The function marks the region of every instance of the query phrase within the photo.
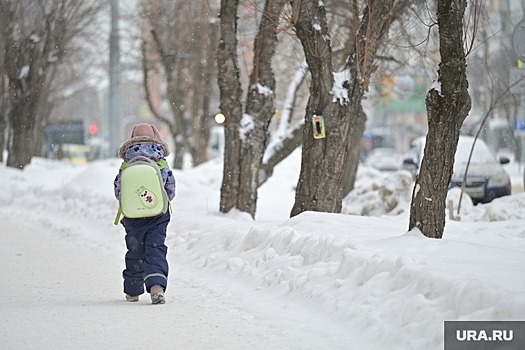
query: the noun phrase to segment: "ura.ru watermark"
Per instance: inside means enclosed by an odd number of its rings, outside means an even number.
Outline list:
[[[494,330],[490,331],[480,330],[456,330],[456,339],[459,341],[513,341],[513,330]]]
[[[525,349],[525,321],[445,321],[444,334],[444,350],[474,350],[519,349]]]

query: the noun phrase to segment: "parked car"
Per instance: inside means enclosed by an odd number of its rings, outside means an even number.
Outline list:
[[[395,171],[400,169],[401,165],[401,158],[393,148],[381,147],[379,148],[375,148],[371,150],[367,157],[365,161],[365,165],[375,168],[381,171]]]
[[[482,139],[477,139],[475,143],[474,149],[468,170],[466,180],[465,191],[472,199],[475,204],[480,203],[487,203],[496,198],[511,194],[511,186],[510,177],[501,165],[509,163],[509,158],[502,156],[497,159],[493,153]],[[448,188],[458,187],[462,186],[464,176],[471,148],[474,142],[474,137],[460,135],[456,153],[453,174]],[[418,172],[422,161],[426,138],[424,137],[419,137],[412,142],[410,155],[404,158],[402,168],[409,171],[415,176]]]
[[[88,158],[90,151],[90,147],[86,145],[74,144],[65,144],[64,149],[65,155],[71,164],[75,164],[76,165],[80,164],[84,164],[88,162]]]

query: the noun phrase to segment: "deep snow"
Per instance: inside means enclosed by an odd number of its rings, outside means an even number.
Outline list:
[[[0,295],[0,349],[94,349],[118,347],[131,349],[443,349],[443,321],[448,320],[525,320],[525,193],[519,193],[475,207],[463,199],[461,221],[448,220],[442,240],[427,239],[416,231],[408,232],[408,204],[412,183],[405,172],[385,174],[363,167],[359,172],[356,188],[344,202],[344,214],[308,213],[289,219],[300,163],[300,153],[296,152],[279,166],[274,175],[260,190],[256,221],[241,212],[218,213],[221,161],[214,160],[196,168],[176,172],[177,189],[168,236],[170,275],[166,304],[151,306],[147,294],[134,304],[125,302],[121,289],[124,249],[123,228],[112,224],[117,207],[112,190],[112,180],[119,166],[119,159],[102,160],[79,166],[36,157],[23,172],[0,165],[0,264],[4,267]],[[510,165],[514,183],[522,181],[517,166]],[[457,203],[458,191],[451,191],[450,196]]]

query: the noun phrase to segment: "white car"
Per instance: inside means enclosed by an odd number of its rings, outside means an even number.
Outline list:
[[[381,171],[395,171],[400,169],[402,161],[400,156],[396,152],[393,148],[380,147],[382,148],[376,148],[370,151],[365,161],[365,165],[375,168]]]
[[[498,160],[494,155],[486,144],[482,139],[477,139],[475,144],[466,179],[465,191],[472,199],[475,204],[480,203],[487,203],[496,198],[511,194],[511,185],[510,178],[501,165],[509,163],[509,158],[501,156]],[[474,142],[474,137],[461,135],[459,139],[457,150],[455,156],[454,170],[451,180],[449,184],[449,188],[462,186],[465,171],[471,149]],[[411,155],[403,160],[403,169],[409,170],[414,176],[418,173],[423,156],[426,138],[420,137],[411,142]]]

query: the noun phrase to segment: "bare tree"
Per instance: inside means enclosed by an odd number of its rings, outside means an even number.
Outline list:
[[[215,73],[213,56],[215,52],[214,46],[216,29],[212,17],[212,9],[207,2],[167,1],[156,1],[144,0],[144,10],[145,31],[143,41],[143,57],[144,85],[149,105],[154,115],[169,126],[175,142],[175,168],[182,168],[184,154],[187,153],[191,156],[193,164],[197,165],[207,160],[206,149],[209,132],[210,100],[213,90],[212,77]],[[153,100],[151,83],[149,79],[153,70],[159,71],[159,62],[166,79],[166,95],[171,111],[166,115]]]
[[[223,181],[221,189],[221,211],[226,212],[235,207],[254,216],[256,208],[257,196],[257,190],[271,172],[277,158],[273,157],[271,161],[265,163],[265,170],[261,171],[263,159],[269,137],[269,125],[274,113],[275,83],[271,63],[277,43],[277,29],[279,22],[279,16],[284,6],[284,1],[278,0],[268,0],[265,5],[254,46],[253,69],[249,78],[247,99],[245,112],[241,99],[243,95],[241,79],[241,70],[238,64],[237,18],[238,4],[221,2],[221,39],[218,56],[219,68],[219,84],[221,91],[221,110],[226,116],[225,132],[226,140]]]
[[[426,101],[428,118],[428,131],[422,164],[414,188],[410,210],[409,230],[417,227],[425,236],[433,238],[442,238],[445,224],[445,204],[449,181],[452,175],[455,154],[459,138],[460,129],[471,107],[471,101],[468,91],[468,82],[466,72],[466,59],[463,23],[465,10],[467,6],[467,0],[438,0],[437,7],[437,23],[439,27],[439,47],[441,59],[439,66],[437,82],[427,93]]]
[[[1,0],[0,5],[0,18],[5,27],[2,40],[4,56],[2,64],[2,71],[4,75],[5,88],[9,97],[7,108],[11,139],[8,146],[9,154],[7,161],[7,166],[18,168],[23,168],[30,163],[31,159],[38,149],[36,141],[42,128],[43,118],[38,111],[39,104],[53,77],[52,71],[63,58],[70,43],[95,17],[100,5],[97,1],[79,2],[72,0],[27,1]]]
[[[240,180],[239,178],[240,170],[238,154],[242,144],[238,126],[241,120],[243,111],[242,98],[242,89],[240,81],[240,71],[238,65],[238,59],[237,48],[238,44],[237,35],[237,18],[238,0],[221,0],[220,15],[220,37],[217,54],[218,70],[218,81],[220,92],[220,109],[226,118],[224,126],[225,139],[223,177],[221,188],[221,193],[220,208],[221,212],[227,212],[235,207],[237,195],[240,190]]]
[[[340,212],[343,198],[345,181],[355,173],[359,159],[358,146],[365,127],[366,117],[362,105],[362,100],[368,89],[370,78],[377,68],[379,61],[377,54],[379,48],[385,42],[389,27],[394,19],[403,11],[409,2],[403,1],[367,1],[361,15],[358,14],[358,1],[352,1],[354,40],[349,46],[351,50],[343,68],[334,78],[334,68],[331,43],[324,3],[312,0],[300,0],[292,3],[294,23],[297,34],[302,43],[311,76],[310,96],[304,121],[303,140],[303,152],[300,177],[298,183],[295,203],[290,215],[295,215],[308,210],[328,212]],[[312,130],[312,117],[323,116],[325,121],[326,137],[314,140]]]
[[[230,203],[225,199],[233,197],[225,197],[221,202],[221,208],[228,208],[233,206],[244,212],[250,213],[254,217],[256,212],[257,196],[257,190],[259,186],[259,174],[264,153],[268,142],[269,134],[268,130],[270,122],[274,114],[274,102],[275,80],[271,65],[277,42],[277,34],[280,14],[284,6],[284,0],[267,0],[260,23],[254,46],[254,52],[253,69],[250,75],[247,100],[245,112],[240,123],[241,146],[237,157],[240,161],[239,175],[240,183],[239,192],[235,197],[235,203]],[[225,168],[236,167],[225,162]],[[227,177],[222,181],[228,181]]]
[[[7,117],[9,113],[8,108],[9,108],[8,97],[8,81],[6,73],[4,72],[5,62],[2,61],[6,59],[4,54],[0,63],[0,162],[4,162],[4,153],[3,151],[6,144],[6,139],[8,128],[8,119]],[[4,42],[3,31],[0,31],[0,47],[4,47]]]

